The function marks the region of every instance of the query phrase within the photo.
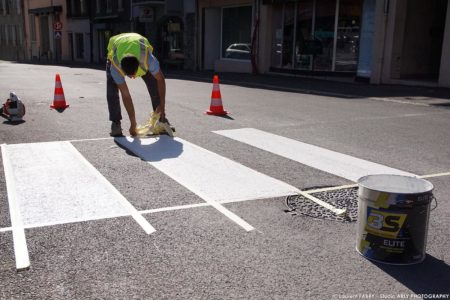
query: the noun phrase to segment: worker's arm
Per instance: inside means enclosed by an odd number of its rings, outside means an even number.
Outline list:
[[[156,112],[160,114],[160,120],[165,120],[165,103],[166,87],[165,78],[161,70],[159,72],[153,75],[157,81],[157,86],[160,98],[160,103],[158,107],[156,108]]]
[[[126,83],[122,83],[124,84],[119,84],[117,85],[121,93],[123,103],[128,114],[130,122],[130,127],[129,132],[131,136],[135,136],[136,134],[136,129],[137,125],[134,107],[133,102]]]

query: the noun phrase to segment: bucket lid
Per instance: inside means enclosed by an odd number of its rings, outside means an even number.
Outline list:
[[[358,185],[361,187],[381,192],[393,193],[402,194],[413,194],[424,193],[432,191],[434,187],[433,184],[426,180],[419,178],[400,175],[382,174],[375,175],[370,175],[362,177],[358,180]]]

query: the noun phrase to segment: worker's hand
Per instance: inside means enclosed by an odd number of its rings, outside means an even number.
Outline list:
[[[137,125],[131,125],[129,131],[129,132],[131,136],[135,136],[137,135],[136,126]]]

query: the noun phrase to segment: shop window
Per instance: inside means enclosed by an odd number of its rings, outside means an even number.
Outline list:
[[[359,0],[340,0],[339,7],[339,15],[337,33],[336,52],[335,71],[356,71],[357,67],[358,54],[360,35],[360,27],[361,5]]]
[[[294,30],[295,12],[294,8],[296,3],[290,2],[285,4],[284,17],[282,52],[282,68],[292,68],[293,56]]]
[[[312,64],[315,56],[321,52],[321,47],[320,42],[314,39],[312,27],[313,23],[314,0],[303,0],[298,2],[297,8],[296,29],[296,35],[294,53],[295,51],[294,62],[294,68],[302,70],[312,70]]]
[[[181,21],[177,22],[168,21],[167,27],[165,47],[166,47],[165,52],[168,51],[165,55],[167,54],[168,59],[173,61],[176,60],[183,60],[184,58],[182,40],[182,36],[183,34],[181,28]]]
[[[243,6],[241,7],[231,7],[222,9],[222,41],[221,46],[222,54],[222,58],[245,60],[250,60],[251,48],[251,33],[252,11],[252,6]]]
[[[334,42],[335,33],[334,35],[336,12],[336,0],[316,0],[316,15],[314,33],[314,39],[320,42],[321,48],[321,53],[315,56],[313,70],[332,71]]]
[[[357,68],[357,62],[359,54],[359,45],[362,8],[362,0],[300,0],[293,2],[288,2],[273,5],[272,18],[272,44],[271,67],[289,69],[319,71],[346,71],[355,72]]]
[[[282,22],[283,6],[278,5],[273,7],[272,33],[272,43],[271,62],[271,66],[279,68],[281,65],[281,59],[283,35],[283,26]]]

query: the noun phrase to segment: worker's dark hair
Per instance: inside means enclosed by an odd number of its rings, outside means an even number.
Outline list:
[[[139,66],[139,62],[138,59],[132,56],[128,56],[121,59],[121,67],[125,74],[129,76],[131,76],[135,75],[137,71]]]

